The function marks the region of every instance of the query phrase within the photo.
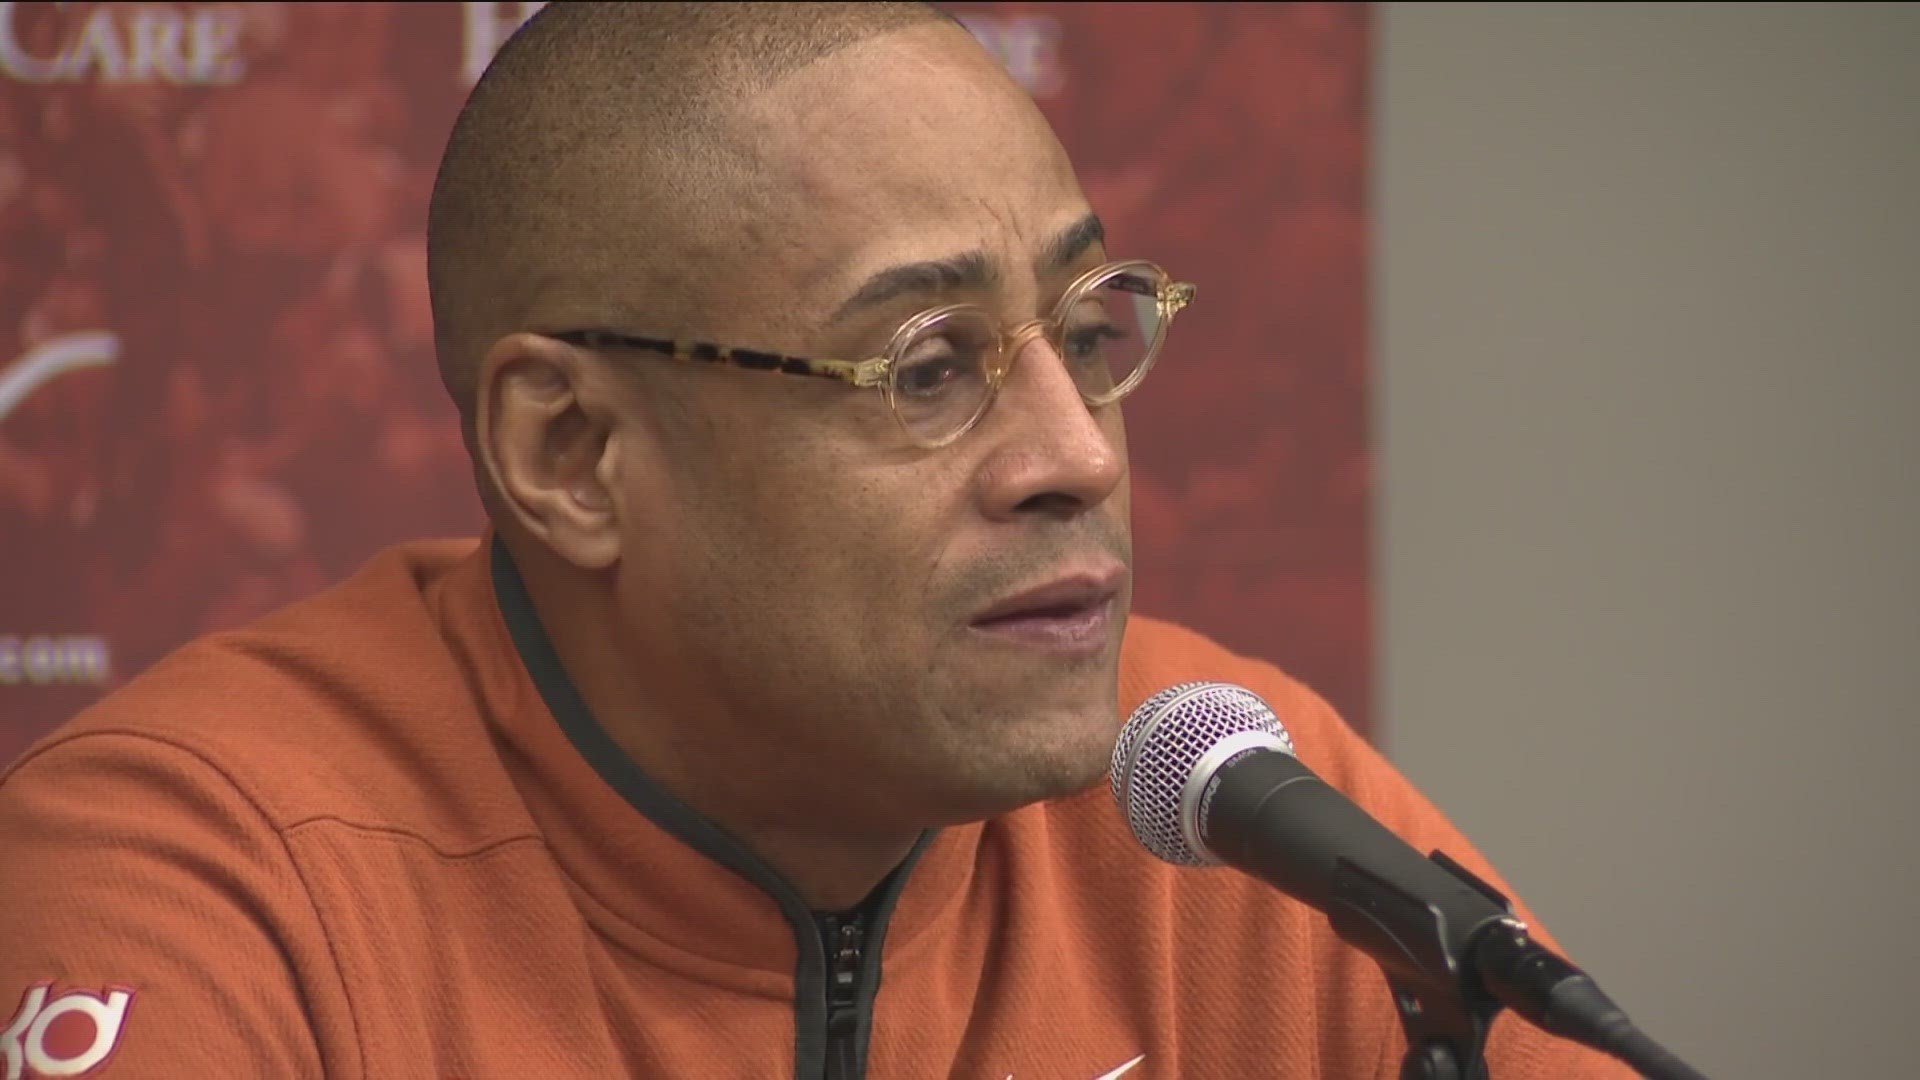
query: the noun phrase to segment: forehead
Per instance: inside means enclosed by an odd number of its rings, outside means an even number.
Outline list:
[[[849,291],[868,273],[888,265],[976,251],[1001,264],[1011,286],[1018,287],[1022,270],[1059,231],[1087,214],[1087,204],[1064,150],[1035,104],[963,29],[934,24],[875,37],[801,70],[744,103],[738,116],[762,170],[768,196],[754,209],[766,216],[764,249],[774,266],[818,303]]]

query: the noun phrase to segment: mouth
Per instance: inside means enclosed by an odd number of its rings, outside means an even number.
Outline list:
[[[1073,572],[1000,600],[971,619],[969,625],[973,631],[1005,643],[1054,654],[1077,656],[1097,655],[1109,645],[1114,630],[1116,602],[1127,573],[1123,565],[1111,564]]]

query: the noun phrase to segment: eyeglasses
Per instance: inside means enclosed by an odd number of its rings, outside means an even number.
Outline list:
[[[879,388],[905,434],[919,446],[932,450],[952,443],[976,425],[988,410],[1017,357],[1036,336],[1043,338],[1066,365],[1089,409],[1123,399],[1139,385],[1156,359],[1174,316],[1193,300],[1195,285],[1174,281],[1152,262],[1133,260],[1106,264],[1081,276],[1065,292],[1050,316],[1005,329],[988,310],[973,304],[946,305],[914,315],[899,327],[882,355],[859,361],[810,359],[698,342],[650,338],[597,329],[556,332],[545,335],[593,351],[634,350],[664,354],[677,360],[728,364],[744,368],[836,379],[858,388]]]

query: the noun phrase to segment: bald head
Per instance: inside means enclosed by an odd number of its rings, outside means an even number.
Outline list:
[[[1029,647],[975,625],[987,605],[1067,573],[1114,578],[1128,554],[1125,428],[1116,406],[1089,404],[1076,376],[1086,361],[1050,315],[1102,318],[1069,290],[1109,258],[1070,159],[1035,102],[964,28],[928,6],[893,4],[550,6],[511,40],[482,79],[456,126],[435,191],[429,240],[432,299],[444,373],[464,414],[481,496],[583,698],[646,772],[739,835],[844,831],[893,860],[891,829],[936,825],[1086,786],[1110,753],[1120,627],[1097,646]],[[990,402],[964,437],[932,450],[902,430],[902,390],[799,376],[797,367],[672,362],[656,345],[667,339],[708,360],[750,351],[848,363],[887,355],[943,376],[914,400],[973,379],[957,350],[979,314],[1011,329]],[[821,893],[834,907],[868,893],[877,874]],[[563,330],[613,330],[629,347],[586,345]],[[835,863],[806,842],[790,870]],[[1094,339],[1125,334],[1104,322],[1082,326]],[[869,780],[845,784],[847,762]]]
[[[700,277],[685,272],[690,262],[727,255],[715,231],[716,208],[749,215],[764,183],[750,138],[729,121],[729,108],[804,67],[876,35],[921,24],[952,21],[924,3],[554,3],[533,16],[502,48],[473,90],[454,127],[432,193],[428,237],[429,282],[441,375],[464,417],[471,411],[476,370],[490,341],[535,319],[603,321],[686,318]]]

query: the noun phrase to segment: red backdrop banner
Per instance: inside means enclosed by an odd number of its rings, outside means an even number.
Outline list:
[[[0,4],[0,760],[196,634],[245,621],[343,577],[379,547],[407,537],[475,534],[481,518],[453,415],[436,379],[424,274],[424,215],[438,153],[465,92],[500,42],[536,4],[126,4]],[[1365,280],[1369,9],[1361,4],[948,4],[1038,99],[1075,160],[1116,255],[1150,257],[1200,287],[1153,379],[1126,407],[1134,458],[1139,610],[1171,617],[1285,667],[1322,691],[1363,731],[1370,721],[1369,468]]]

